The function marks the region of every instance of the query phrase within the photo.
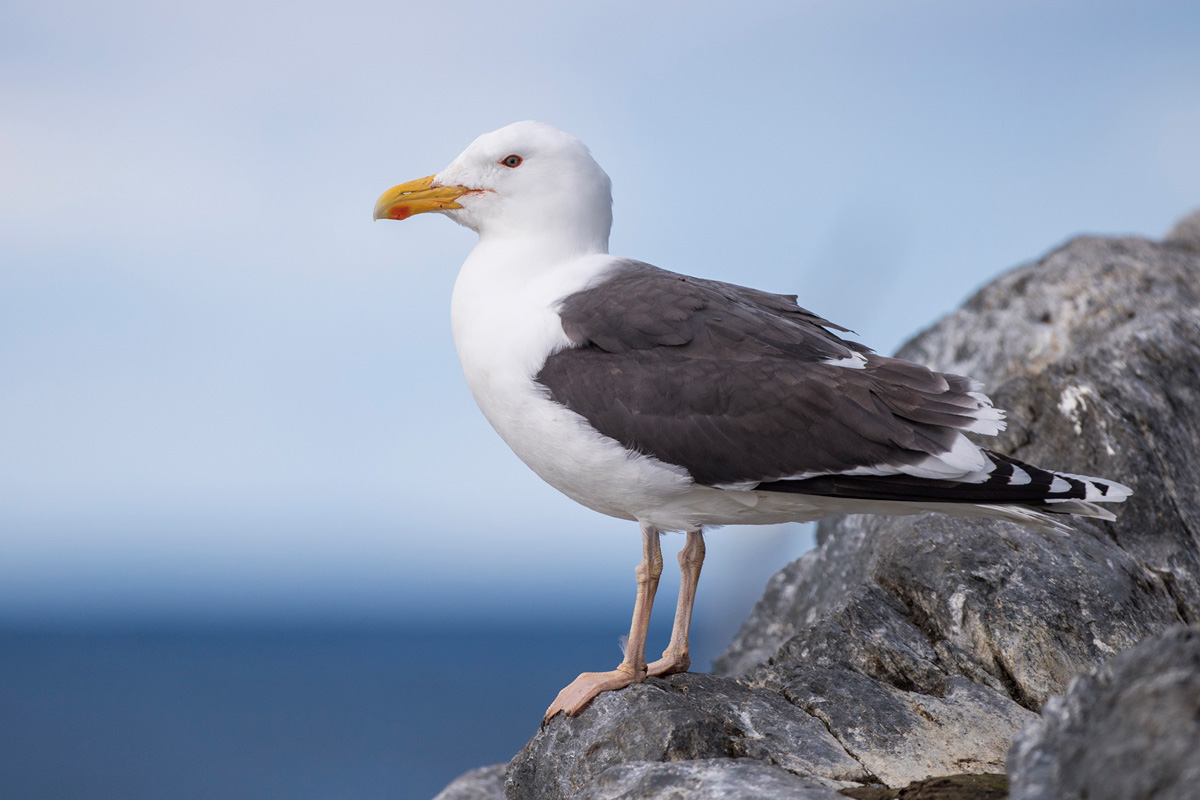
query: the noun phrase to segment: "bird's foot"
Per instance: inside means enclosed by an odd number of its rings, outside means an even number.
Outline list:
[[[592,699],[602,692],[624,688],[633,683],[641,682],[646,676],[645,671],[637,671],[623,664],[615,670],[608,672],[584,673],[580,675],[566,687],[561,690],[555,700],[546,711],[543,720],[543,725],[560,712],[564,712],[569,716],[574,716],[584,709]]]
[[[651,677],[657,677],[686,672],[690,666],[690,659],[687,652],[672,652],[669,648],[660,659],[648,665],[646,674]]]

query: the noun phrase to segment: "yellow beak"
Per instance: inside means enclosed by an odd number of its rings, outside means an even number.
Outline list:
[[[413,215],[431,211],[462,208],[455,200],[471,190],[460,186],[433,186],[433,175],[424,178],[399,185],[388,190],[378,199],[374,209],[374,220],[387,219],[403,220]]]

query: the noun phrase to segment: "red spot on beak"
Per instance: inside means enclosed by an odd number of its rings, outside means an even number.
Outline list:
[[[388,209],[388,218],[395,220],[405,220],[411,216],[411,209],[408,205],[400,204]]]

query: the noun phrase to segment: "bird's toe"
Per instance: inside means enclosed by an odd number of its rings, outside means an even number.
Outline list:
[[[547,710],[543,718],[543,726],[559,713],[564,711],[569,717],[580,713],[599,693],[623,688],[633,683],[642,681],[646,676],[644,672],[640,674],[632,670],[620,668],[607,672],[583,673],[562,690]]]

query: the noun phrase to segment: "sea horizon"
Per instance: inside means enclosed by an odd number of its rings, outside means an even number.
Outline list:
[[[430,798],[466,769],[509,761],[538,729],[542,712],[560,688],[581,671],[613,667],[620,659],[619,640],[628,622],[613,614],[610,621],[562,619],[534,624],[373,621],[110,620],[104,625],[43,621],[0,624],[0,796],[33,800],[84,796],[90,800],[290,798]],[[701,626],[694,634],[697,671],[707,671],[720,649]],[[651,643],[667,642],[669,614],[652,624]]]

